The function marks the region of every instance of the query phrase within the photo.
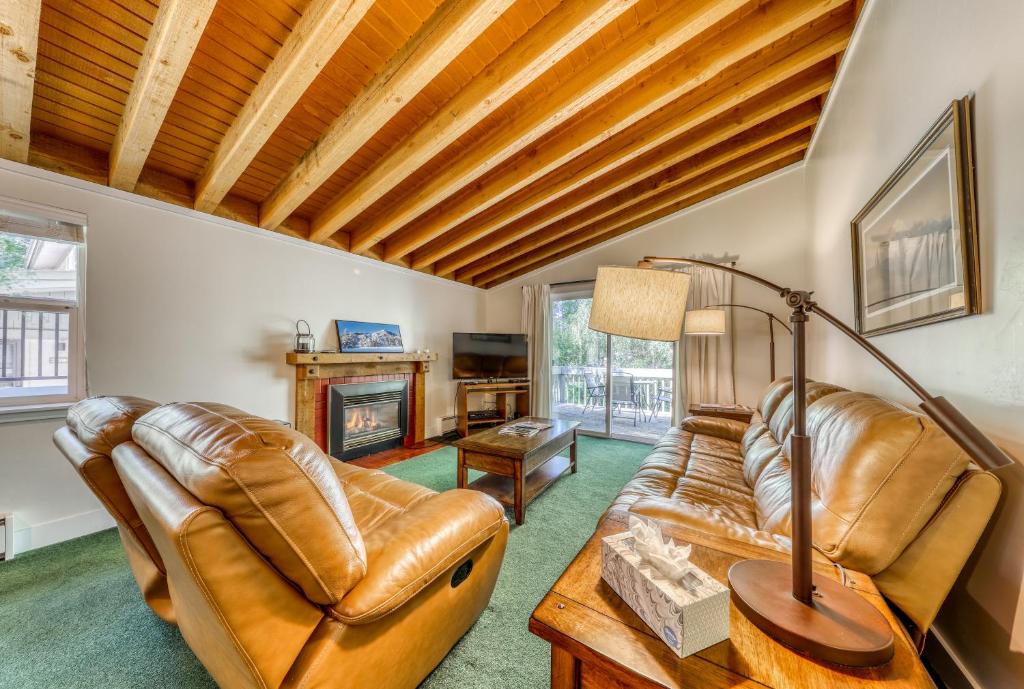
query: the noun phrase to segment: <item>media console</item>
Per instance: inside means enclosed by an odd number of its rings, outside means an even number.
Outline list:
[[[457,394],[457,429],[460,437],[466,437],[472,428],[487,427],[503,423],[510,418],[509,412],[513,411],[515,417],[528,416],[530,412],[530,381],[519,381],[517,382],[459,382]],[[484,417],[476,414],[470,415],[469,409],[471,396],[484,394],[495,394],[497,399],[495,414]],[[509,397],[513,398],[513,405],[509,405]]]

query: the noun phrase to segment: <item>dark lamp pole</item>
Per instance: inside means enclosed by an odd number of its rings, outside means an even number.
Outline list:
[[[748,309],[765,315],[768,319],[770,340],[769,344],[770,356],[770,383],[776,379],[774,325],[776,322],[788,332],[792,334],[793,331],[780,319],[770,312],[762,309],[741,304],[729,303],[721,303],[707,305],[700,308],[722,308],[727,307]]]

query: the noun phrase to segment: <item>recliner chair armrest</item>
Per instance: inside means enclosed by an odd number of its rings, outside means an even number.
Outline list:
[[[697,434],[702,434],[736,442],[740,442],[749,424],[744,422],[731,419],[707,416],[688,416],[680,424],[681,429]]]
[[[455,489],[437,495],[417,504],[406,512],[391,519],[368,534],[364,534],[368,563],[366,576],[328,611],[331,616],[348,624],[362,624],[372,622],[398,609],[444,572],[457,565],[470,553],[497,533],[506,521],[504,510],[498,502],[489,496],[473,490]]]

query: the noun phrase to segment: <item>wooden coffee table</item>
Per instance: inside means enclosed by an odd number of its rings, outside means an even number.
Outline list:
[[[498,432],[503,426],[489,429],[458,440],[453,445],[458,448],[457,484],[459,488],[471,488],[490,494],[503,504],[513,508],[517,525],[525,522],[525,507],[552,483],[568,471],[576,474],[576,447],[578,423],[537,417],[524,417],[515,421],[537,421],[551,424],[551,428],[542,431],[530,438],[502,435]],[[483,471],[487,474],[467,485],[469,468]],[[567,447],[570,453],[568,458],[557,455]]]
[[[601,538],[627,530],[626,512],[612,512],[599,524],[598,529],[532,613],[528,629],[551,644],[551,689],[629,689],[876,689],[935,689],[909,638],[868,576],[847,570],[847,584],[882,612],[896,634],[894,660],[878,668],[847,668],[816,663],[775,642],[745,619],[732,604],[730,608],[730,639],[680,660],[601,578]],[[692,543],[691,561],[728,586],[727,569],[735,562],[748,558],[787,560],[787,554],[662,522],[663,532],[680,543]],[[839,579],[836,569],[829,564],[815,563],[815,573]]]

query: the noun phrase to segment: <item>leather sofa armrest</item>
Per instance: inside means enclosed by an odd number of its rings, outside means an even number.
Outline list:
[[[337,604],[328,610],[331,616],[347,624],[365,624],[381,618],[398,609],[444,572],[457,565],[470,553],[497,533],[506,521],[504,510],[493,498],[477,491],[458,489],[441,493],[419,503],[364,536],[368,558],[367,574]]]
[[[731,419],[706,416],[689,416],[682,421],[680,426],[682,430],[691,432],[695,434],[702,434],[736,442],[740,442],[748,427],[747,423]]]

